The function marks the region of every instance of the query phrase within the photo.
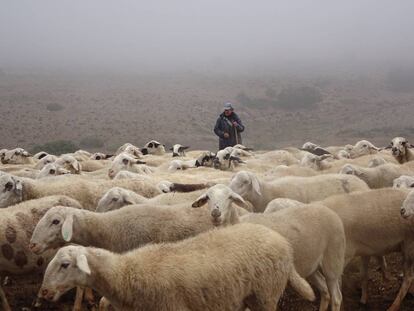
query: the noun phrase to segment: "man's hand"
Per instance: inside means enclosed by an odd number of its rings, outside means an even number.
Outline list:
[[[231,122],[233,123],[233,126],[237,127],[238,125],[239,124],[235,121]]]
[[[228,133],[224,133],[224,138],[229,138],[230,135]]]

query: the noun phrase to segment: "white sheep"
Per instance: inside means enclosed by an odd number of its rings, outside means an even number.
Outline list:
[[[165,153],[165,146],[158,142],[159,141],[152,140],[147,143],[144,146],[141,150],[142,154],[147,155],[147,154],[160,155],[164,155]]]
[[[303,207],[308,206],[304,203],[300,202],[296,200],[285,198],[278,198],[271,201],[267,204],[266,208],[263,213],[268,214],[266,213],[271,213],[279,211],[283,209],[294,207]]]
[[[30,153],[22,148],[16,148],[11,150],[7,150],[4,154],[3,161],[2,160],[3,163],[12,164],[35,164],[35,163]]]
[[[56,179],[49,183],[47,177],[45,181],[41,180],[35,180],[19,178],[6,174],[0,176],[0,207],[6,207],[24,201],[43,197],[51,195],[63,194],[78,200],[84,208],[94,210],[99,200],[107,190],[117,186],[132,190],[147,197],[152,197],[162,192],[152,184],[144,181],[136,180],[97,181],[91,181],[81,177],[73,176],[69,176],[62,179]]]
[[[351,175],[331,174],[321,175],[309,177],[304,177],[290,176],[277,179],[271,183],[260,180],[251,172],[241,171],[234,175],[230,183],[230,188],[245,199],[251,202],[256,212],[263,212],[269,202],[276,198],[291,198],[306,203],[322,199],[335,194],[344,193],[369,189],[365,182],[356,177]]]
[[[108,190],[99,201],[96,208],[96,212],[105,212],[121,208],[122,207],[128,205],[138,204],[147,202],[148,199],[130,190],[117,187],[115,187]]]
[[[326,168],[326,165],[324,161],[325,160],[334,157],[330,154],[317,155],[307,152],[303,157],[300,163],[300,166],[305,167],[311,168],[318,171]]]
[[[404,220],[400,215],[400,209],[404,201],[407,197],[408,191],[404,191],[400,189],[385,188],[366,191],[361,191],[343,195],[335,195],[318,202],[319,203],[330,208],[338,214],[344,224],[346,240],[346,248],[345,263],[348,264],[353,257],[358,256],[362,256],[362,267],[361,271],[362,287],[361,303],[366,304],[368,297],[368,265],[370,256],[383,256],[391,252],[398,251],[402,252],[404,260],[404,274],[403,283],[397,296],[393,304],[388,310],[399,310],[399,307],[411,284],[413,276],[414,250],[413,251],[414,239],[412,232],[412,222]],[[402,209],[402,216],[406,215]]]
[[[63,155],[57,159],[56,160],[54,163],[59,166],[64,168],[64,169],[68,170],[73,174],[80,174],[82,169],[81,165],[78,160],[74,156],[66,154],[67,155]]]
[[[332,211],[322,205],[315,205],[310,208],[291,207],[272,214],[249,213],[239,218],[237,211],[233,206],[233,202],[242,206],[246,204],[243,198],[224,185],[217,185],[210,188],[193,203],[192,207],[199,207],[207,203],[211,214],[212,223],[216,226],[224,226],[242,223],[250,223],[263,225],[277,232],[287,239],[292,246],[294,255],[294,265],[299,275],[312,281],[321,293],[320,310],[327,310],[330,302],[332,306],[331,310],[340,311],[342,296],[340,289],[340,281],[344,266],[345,242],[345,234],[341,219]],[[324,276],[318,271],[320,267]]]
[[[91,155],[90,159],[93,160],[105,160],[110,158],[114,155],[106,154],[102,153],[98,152],[99,153],[95,153]]]
[[[379,153],[377,152],[381,149],[375,146],[370,142],[366,140],[361,140],[356,143],[350,151],[349,153],[350,153],[351,158],[356,158],[365,155]]]
[[[179,156],[184,157],[185,155],[185,150],[189,148],[189,146],[184,146],[180,144],[176,144],[170,149],[172,152],[172,157],[177,157]]]
[[[118,149],[115,154],[116,155],[118,155],[122,153],[126,153],[137,158],[141,158],[143,155],[139,147],[132,145],[134,144],[127,143],[118,148]]]
[[[45,157],[49,155],[47,152],[43,151],[42,151],[40,152],[39,152],[34,155],[33,154],[33,159],[37,160],[38,161]]]
[[[410,148],[410,147],[414,147],[413,145],[409,144],[407,139],[403,137],[397,137],[393,138],[390,144],[387,148],[391,149],[392,154],[397,161],[401,164],[411,161],[414,161],[414,153]]]
[[[414,176],[411,176],[403,175],[399,177],[393,180],[393,188],[414,188]]]
[[[110,167],[108,173],[109,178],[114,178],[117,173],[123,170],[129,171],[142,174],[148,174],[153,173],[153,169],[143,164],[147,163],[128,155],[130,154],[122,153],[114,158]]]
[[[0,239],[1,250],[0,255],[0,264],[2,272],[1,275],[16,275],[42,271],[45,269],[47,263],[51,258],[55,252],[51,251],[44,253],[42,256],[33,254],[29,248],[29,241],[35,226],[40,219],[51,207],[59,205],[64,206],[71,206],[81,208],[80,203],[66,196],[51,196],[25,202],[6,208],[0,209]],[[0,296],[3,310],[11,311],[10,307],[0,285]]]
[[[34,167],[36,169],[40,170],[46,165],[50,163],[54,163],[58,158],[56,156],[52,155],[46,155],[46,156],[42,158],[38,161]]]
[[[68,170],[67,170],[60,166],[53,163],[51,163],[44,166],[37,175],[36,178],[39,179],[45,178],[53,176],[56,176],[68,174],[72,173]]]
[[[355,165],[347,164],[341,169],[340,174],[348,174],[356,176],[367,183],[370,188],[377,188],[392,187],[394,179],[398,178],[402,175],[414,175],[414,173],[408,170],[400,165],[396,164],[388,163],[376,167],[370,168],[366,168]]]
[[[107,298],[117,310],[157,310],[161,311],[174,310],[241,310],[248,306],[251,310],[276,310],[278,301],[284,290],[288,281],[302,295],[309,300],[314,300],[314,294],[308,283],[297,274],[293,265],[292,249],[287,241],[277,233],[260,225],[242,224],[219,230],[214,230],[181,242],[148,246],[120,255],[101,249],[87,248],[80,246],[68,246],[61,249],[50,263],[46,271],[40,292],[41,296],[49,300],[57,301],[64,292],[77,285],[92,287]]]

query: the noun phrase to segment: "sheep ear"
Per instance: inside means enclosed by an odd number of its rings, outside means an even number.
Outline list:
[[[76,265],[80,270],[89,275],[91,274],[91,272],[87,259],[88,258],[84,255],[86,254],[79,254],[76,259],[77,261]]]
[[[107,153],[104,157],[104,159],[108,159],[112,157],[114,155],[108,154]]]
[[[389,145],[382,149],[391,149],[392,147],[392,143],[389,144]]]
[[[81,172],[81,168],[80,163],[76,161],[77,162],[72,163],[72,167],[74,168],[76,172]]]
[[[156,148],[161,144],[158,143],[154,143],[154,147]]]
[[[173,151],[173,147],[172,147],[168,149],[171,151]]]
[[[146,164],[146,162],[138,160],[134,163],[139,164]]]
[[[261,194],[259,181],[255,175],[251,173],[249,173],[251,180],[253,190],[259,195],[261,196],[263,194]]]
[[[195,208],[201,207],[202,206],[206,204],[208,200],[209,199],[207,194],[203,194],[205,195],[200,196],[196,201],[192,203],[192,207]]]
[[[65,220],[62,226],[61,233],[62,231],[62,236],[64,240],[64,241],[69,242],[71,241],[73,234],[73,220],[74,216],[72,215],[68,215]]]
[[[414,183],[413,183],[409,185],[410,188],[414,188]]]
[[[15,190],[14,190],[17,195],[21,197],[23,192],[23,185],[21,181],[22,180],[17,179],[13,181],[15,181]]]
[[[125,196],[124,196],[123,200],[125,204],[126,203],[128,205],[133,205],[134,203],[129,194]]]
[[[238,194],[233,192],[230,196],[233,202],[236,204],[249,211],[252,211],[251,206]]]
[[[184,146],[180,147],[181,152],[182,151],[185,150],[189,148],[189,146]]]

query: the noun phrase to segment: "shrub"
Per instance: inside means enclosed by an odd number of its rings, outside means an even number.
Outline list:
[[[71,141],[65,140],[57,140],[59,141],[54,141],[46,143],[42,145],[36,145],[31,149],[31,153],[34,154],[41,151],[44,151],[51,154],[59,155],[65,153],[69,153],[74,152],[80,148],[77,145]]]
[[[91,136],[83,138],[80,142],[80,146],[83,148],[100,148],[104,146],[104,142],[99,138]]]
[[[279,94],[277,98],[277,102],[276,103],[278,107],[289,109],[296,109],[309,108],[315,104],[321,102],[323,98],[321,92],[317,88],[305,86],[303,87],[289,87],[282,90]]]
[[[47,110],[52,112],[59,111],[63,110],[64,108],[63,106],[57,103],[50,103],[52,104],[48,104],[46,107]]]

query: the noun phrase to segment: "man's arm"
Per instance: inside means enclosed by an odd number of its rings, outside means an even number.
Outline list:
[[[216,124],[214,128],[214,133],[219,137],[223,139],[225,138],[224,135],[224,130],[223,132],[220,128],[220,118],[218,118],[216,122]]]
[[[239,117],[236,117],[235,119],[235,123],[234,121],[233,124],[236,128],[238,131],[239,132],[243,132],[245,128],[241,121]]]

